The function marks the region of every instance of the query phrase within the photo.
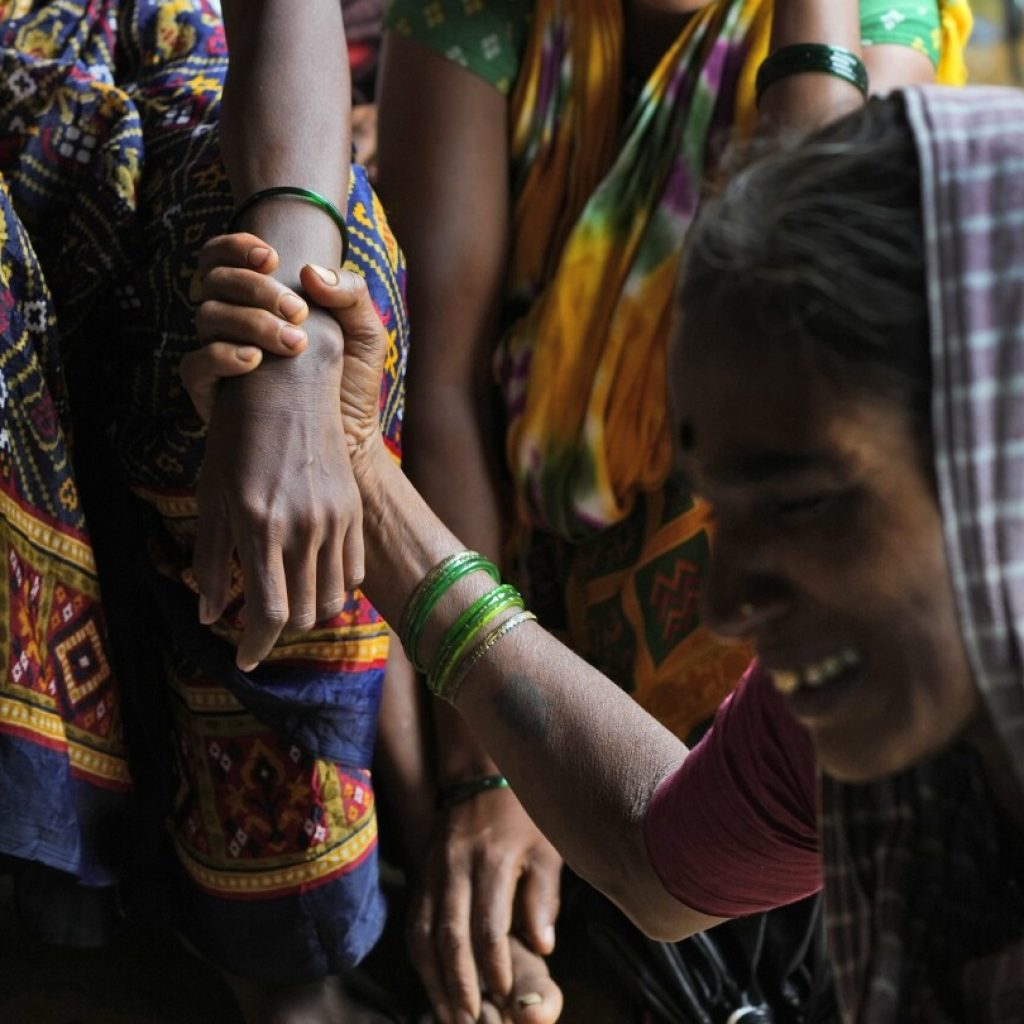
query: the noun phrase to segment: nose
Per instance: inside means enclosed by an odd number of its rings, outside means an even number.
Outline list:
[[[708,573],[702,595],[702,620],[712,631],[724,637],[751,640],[789,612],[794,605],[794,590],[784,574],[773,568],[768,552],[753,530],[731,529],[720,523],[712,542]]]

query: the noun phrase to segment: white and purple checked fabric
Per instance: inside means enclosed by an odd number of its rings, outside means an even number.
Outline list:
[[[1005,88],[952,89],[928,87],[906,92],[906,108],[919,151],[928,274],[933,376],[933,427],[936,463],[947,550],[965,642],[975,679],[1006,746],[1020,785],[1024,785],[1024,464],[1024,91]]]

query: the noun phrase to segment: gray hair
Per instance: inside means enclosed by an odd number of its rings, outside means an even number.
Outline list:
[[[690,343],[685,327],[689,318],[733,332],[755,344],[784,346],[849,387],[887,395],[907,403],[920,426],[927,422],[930,379],[923,229],[920,205],[920,176],[914,142],[899,99],[874,100],[862,110],[810,136],[757,145],[746,156],[745,166],[728,176],[718,193],[707,198],[688,236],[679,293],[684,346]]]

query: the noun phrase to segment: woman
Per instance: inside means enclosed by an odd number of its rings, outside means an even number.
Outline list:
[[[8,578],[0,732],[0,853],[13,856],[24,883],[43,865],[60,870],[67,889],[92,891],[120,876],[138,884],[127,895],[168,920],[229,979],[249,1020],[368,1020],[346,1004],[337,977],[374,945],[385,917],[376,864],[376,821],[369,767],[387,647],[387,628],[363,596],[345,588],[360,572],[359,503],[346,462],[337,403],[342,342],[336,322],[288,290],[276,343],[311,358],[275,362],[250,349],[235,364],[251,372],[221,393],[221,416],[203,432],[181,387],[176,367],[193,342],[200,244],[226,227],[235,205],[267,187],[303,185],[347,209],[348,260],[365,275],[394,345],[383,398],[388,441],[397,451],[405,344],[402,261],[362,170],[349,174],[348,79],[343,21],[338,0],[295,5],[274,0],[216,5],[204,0],[129,0],[52,4],[21,0],[0,4],[3,209],[3,531]],[[288,285],[307,258],[336,266],[343,254],[343,235],[322,208],[294,198],[250,203],[234,220],[274,245],[249,252],[250,265]],[[140,812],[128,830],[110,819],[129,780],[120,735],[126,717]],[[19,901],[31,924],[55,939],[51,876]],[[288,472],[296,462],[317,468],[315,487]],[[206,599],[197,618],[193,547]],[[75,473],[66,438],[75,414]],[[204,522],[196,523],[196,490],[204,495]]]
[[[412,480],[456,536],[505,565],[543,621],[684,741],[697,732],[735,683],[750,652],[718,642],[701,623],[697,609],[709,547],[708,511],[669,470],[662,364],[679,253],[705,177],[713,175],[730,129],[754,129],[754,73],[768,49],[773,10],[770,3],[630,0],[602,2],[427,3],[395,0],[389,9],[380,94],[382,115],[380,190],[411,264],[410,307],[416,338],[408,395],[406,463]],[[435,1003],[461,1001],[478,987],[472,947],[485,989],[507,989],[510,958],[506,937],[490,935],[517,905],[516,928],[538,952],[549,952],[558,897],[556,861],[510,793],[489,791],[439,813],[413,923],[413,953]],[[863,50],[873,90],[961,76],[959,44],[968,27],[965,3],[861,2],[852,43]],[[498,771],[455,716],[437,706],[437,777],[442,790]],[[818,18],[834,30],[851,8],[828,4],[777,2],[773,30],[818,40]],[[824,96],[777,114],[791,123],[808,124],[833,112]],[[462,942],[457,957],[445,947],[453,913]],[[458,295],[454,303],[431,301],[440,290]],[[496,846],[505,853],[503,870],[492,870]]]
[[[760,658],[693,752],[538,625],[506,610],[498,640],[470,653],[453,702],[511,780],[519,799],[568,861],[655,936],[679,938],[731,916],[794,900],[823,885],[844,1020],[873,1022],[1013,1019],[1024,993],[1024,894],[1021,876],[1024,690],[1019,657],[1024,527],[1022,365],[1024,96],[1015,91],[914,89],[750,164],[705,208],[691,237],[680,302],[682,330],[670,363],[675,447],[719,521],[705,610],[716,629],[752,644]],[[462,548],[387,458],[378,438],[375,392],[381,333],[354,279],[327,288],[305,273],[310,298],[338,315],[348,342],[342,401],[353,466],[365,503],[369,590],[390,622],[419,600],[432,568]],[[420,635],[422,657],[449,645],[466,607],[495,586],[478,570],[447,587]],[[216,351],[194,357],[205,374],[218,373]]]

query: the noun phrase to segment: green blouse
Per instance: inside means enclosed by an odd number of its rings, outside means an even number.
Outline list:
[[[420,43],[481,77],[504,94],[509,94],[515,81],[533,7],[533,0],[390,0],[385,17],[385,28]],[[860,0],[862,45],[894,44],[908,46],[925,53],[937,66],[941,32],[938,0]]]

